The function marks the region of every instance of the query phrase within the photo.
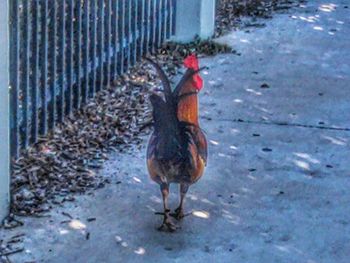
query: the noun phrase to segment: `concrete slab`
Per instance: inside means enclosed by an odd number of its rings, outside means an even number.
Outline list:
[[[334,0],[331,4],[316,0],[290,14],[282,14],[267,22],[266,27],[245,32],[236,32],[220,40],[231,43],[242,55],[225,55],[202,59],[201,64],[211,67],[204,75],[207,84],[201,95],[201,123],[210,143],[209,165],[204,177],[190,189],[185,209],[195,212],[181,223],[181,230],[173,234],[157,232],[156,228],[162,219],[153,213],[162,209],[158,186],[149,181],[145,165],[145,148],[135,149],[131,155],[114,154],[102,172],[113,179],[111,185],[92,194],[78,197],[76,202],[53,210],[50,218],[25,219],[25,227],[8,232],[0,231],[2,237],[24,232],[26,252],[12,256],[13,263],[34,260],[41,262],[260,262],[318,262],[348,263],[350,256],[350,183],[349,154],[350,130],[350,93],[349,89],[350,67],[350,52],[349,48],[350,22],[349,9],[345,9],[346,1]],[[173,185],[170,206],[175,209],[177,202],[177,189]],[[66,222],[69,218],[61,212],[68,213],[75,220]],[[265,82],[270,88],[260,88]]]

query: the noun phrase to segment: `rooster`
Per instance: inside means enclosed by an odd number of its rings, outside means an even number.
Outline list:
[[[198,117],[198,93],[201,89],[203,85],[203,81],[199,74],[200,70],[196,55],[191,55],[184,59],[184,65],[187,69],[182,78],[173,91],[170,82],[165,73],[159,65],[151,60],[147,59],[155,68],[159,76],[163,86],[164,97],[153,93],[149,98],[153,107],[153,113],[154,131],[149,140],[147,151],[147,166],[151,179],[159,184],[163,200],[164,210],[163,214],[164,218],[159,230],[175,231],[178,227],[172,221],[171,216],[179,220],[184,217],[184,199],[190,185],[198,181],[203,174],[207,161],[207,142],[204,134],[199,126]],[[180,203],[175,212],[171,214],[168,204],[169,188],[169,183],[176,183],[180,185]]]

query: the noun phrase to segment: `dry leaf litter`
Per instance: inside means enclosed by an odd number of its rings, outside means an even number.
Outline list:
[[[217,37],[222,35],[228,32],[233,29],[237,28],[256,27],[263,27],[266,25],[258,21],[259,18],[271,18],[274,12],[284,12],[292,7],[296,7],[305,2],[305,0],[216,0],[216,23],[215,36]]]

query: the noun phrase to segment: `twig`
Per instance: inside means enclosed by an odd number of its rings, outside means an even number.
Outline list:
[[[62,212],[62,216],[63,215],[70,218],[70,219],[74,219],[73,218],[70,214],[66,212]]]
[[[7,256],[22,252],[24,251],[24,248],[20,248],[10,251],[6,252],[2,252],[0,255],[1,256]]]

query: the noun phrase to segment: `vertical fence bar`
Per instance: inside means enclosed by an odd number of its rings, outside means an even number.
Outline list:
[[[59,50],[58,54],[60,70],[59,71],[59,85],[58,83],[59,88],[58,105],[58,109],[57,113],[59,122],[62,123],[64,118],[64,101],[65,79],[65,70],[66,40],[66,20],[65,16],[66,12],[65,13],[66,7],[66,0],[60,0],[60,3],[61,2],[59,6],[60,10],[59,15],[59,36],[60,37]]]
[[[156,1],[158,0],[151,0],[151,12],[150,19],[150,41],[149,45],[151,46],[150,48],[151,52],[155,52],[156,48],[155,49],[156,37]]]
[[[167,39],[168,23],[168,0],[163,0],[163,23],[162,21],[163,26],[162,41],[163,42]]]
[[[145,34],[144,32],[145,38],[143,46],[143,51],[146,55],[149,51],[149,46],[151,33],[150,35],[150,29],[151,11],[151,2],[150,0],[146,0],[145,5],[145,17],[144,28]]]
[[[152,23],[153,31],[153,40],[152,44],[153,48],[153,52],[156,52],[157,48],[158,38],[158,16],[157,12],[158,4],[159,0],[153,0],[154,4],[153,9],[153,19]]]
[[[126,9],[126,18],[125,29],[126,47],[125,45],[126,51],[126,63],[125,67],[126,71],[129,67],[131,58],[131,50],[130,46],[131,42],[131,1],[133,0],[128,0],[130,1],[125,1],[127,2]]]
[[[136,63],[139,59],[140,57],[140,44],[142,32],[140,26],[142,23],[142,15],[140,12],[142,7],[141,6],[141,0],[136,0],[136,8],[135,13],[137,17],[137,19],[135,22],[135,26],[137,34],[137,37],[135,43],[135,58]]]
[[[158,40],[157,45],[158,49],[162,44],[163,40],[163,25],[164,27],[163,18],[163,0],[158,0],[158,8],[157,13],[158,23]]]
[[[105,51],[106,55],[105,70],[105,85],[108,86],[110,85],[110,81],[111,63],[111,0],[106,0],[105,11],[106,15],[105,26],[106,30],[105,35],[105,40],[106,44]]]
[[[96,70],[97,64],[96,55],[97,55],[96,51],[97,31],[97,16],[98,18],[97,9],[97,0],[92,0],[91,3],[91,15],[92,19],[91,30],[91,40],[90,40],[92,56],[92,63],[91,61],[92,66],[91,81],[91,86],[90,93],[92,97],[95,95],[96,89]]]
[[[172,15],[171,22],[171,34],[174,35],[175,35],[176,31],[176,21],[177,11],[177,7],[176,0],[170,0],[171,2],[171,7],[172,5],[171,10]]]
[[[121,1],[118,1],[119,10],[118,15],[119,16],[118,20],[118,24],[119,30],[118,29],[119,41],[119,72],[117,73],[121,74],[124,73],[124,65],[125,55],[124,51],[125,43],[125,3],[123,0],[119,0]]]
[[[144,52],[143,45],[143,44],[145,40],[145,0],[141,0],[140,2],[139,0],[139,16],[138,31],[140,35],[139,37],[138,46],[138,59],[140,59],[143,55],[143,50]]]
[[[117,79],[118,61],[118,18],[119,20],[118,11],[118,2],[115,0],[113,1],[112,2],[112,14],[113,12],[112,20],[111,25],[112,23],[112,30],[111,28],[112,33],[112,37],[113,55],[113,60],[111,63],[111,73],[112,81],[114,81]]]
[[[164,34],[163,36],[165,23],[164,16],[164,0],[159,0],[159,11],[158,9],[159,17],[159,39],[158,46],[161,46],[164,40]]]
[[[10,105],[11,137],[11,156],[17,158],[19,154],[19,125],[18,127],[19,119],[18,106],[19,90],[19,72],[20,50],[19,19],[19,13],[18,0],[11,0],[10,3],[10,48],[11,73],[10,84],[11,89],[10,92]]]
[[[57,14],[56,2],[55,0],[51,0],[50,2],[51,10],[51,23],[50,27],[51,31],[49,34],[51,37],[50,46],[49,59],[51,66],[49,77],[50,77],[50,91],[51,95],[49,109],[49,128],[51,129],[55,126],[56,114],[56,94],[57,86],[56,88],[57,82],[56,84],[57,64],[57,58],[56,53],[57,39],[56,34],[57,36],[57,24],[56,26]]]
[[[168,19],[169,19],[168,23],[169,23],[167,32],[168,32],[167,38],[168,37],[170,39],[172,35],[172,22],[173,10],[174,12],[172,5],[172,0],[167,0],[168,2]]]
[[[21,89],[22,95],[21,93],[22,105],[22,121],[21,125],[22,141],[22,147],[27,149],[28,143],[28,139],[29,135],[28,131],[29,129],[28,125],[29,119],[28,117],[29,113],[29,87],[30,83],[29,79],[30,71],[30,67],[29,63],[30,57],[30,38],[29,40],[30,33],[30,29],[29,18],[30,14],[29,7],[29,1],[24,1],[23,4],[22,27],[23,28],[22,33],[23,43],[21,60],[22,60],[20,72],[22,73]]]
[[[160,37],[161,33],[160,18],[161,18],[160,5],[161,0],[155,0],[156,4],[155,9],[155,31],[156,29],[155,36],[155,48],[156,50],[159,46],[160,41],[161,41]]]
[[[168,22],[167,26],[168,24],[167,33],[167,38],[170,38],[172,34],[172,19],[173,11],[172,4],[172,0],[167,0],[168,17]]]
[[[83,7],[83,62],[84,80],[81,86],[81,92],[82,102],[84,105],[87,101],[89,84],[89,54],[90,48],[89,41],[90,43],[89,36],[90,17],[89,6],[89,2],[88,0],[84,0]]]
[[[104,0],[99,0],[99,17],[98,15],[99,23],[99,41],[98,39],[99,45],[99,84],[98,91],[102,89],[103,88],[104,78],[104,40],[105,42],[104,35]]]
[[[74,14],[74,0],[68,0],[67,5],[68,8],[67,13],[67,25],[68,23],[67,32],[67,65],[66,69],[67,73],[67,89],[66,94],[67,92],[66,101],[66,114],[71,115],[72,113],[73,103],[73,99],[74,67]]]
[[[9,47],[14,48],[13,46],[9,46],[9,13],[12,14],[13,9],[18,7],[17,1],[6,1],[2,0],[0,3],[0,57],[1,57],[0,66],[1,70],[0,75],[0,82],[2,86],[0,89],[0,103],[1,107],[0,116],[1,123],[0,130],[0,139],[1,137],[0,146],[0,164],[1,168],[0,179],[0,221],[2,221],[8,213],[9,209],[9,199],[10,201],[9,192],[10,173],[9,156],[9,117],[9,75]],[[15,38],[10,40],[12,45],[12,40],[15,40],[17,33],[11,30],[11,37]],[[14,4],[10,9],[9,5]],[[16,11],[14,18],[17,18]],[[18,55],[13,54],[16,58]],[[17,78],[17,75],[13,76]],[[12,54],[11,58],[13,58]]]
[[[76,78],[74,92],[74,104],[76,109],[79,109],[81,105],[81,85],[82,87],[81,78],[81,67],[82,45],[82,38],[81,34],[82,30],[82,6],[81,1],[75,1],[75,5],[76,15],[75,19],[76,23],[75,34],[75,38],[76,46],[74,50],[75,52],[75,76]]]
[[[132,38],[132,42],[131,47],[130,45],[132,55],[131,62],[132,64],[130,65],[134,66],[136,64],[137,58],[137,48],[138,34],[137,25],[139,17],[138,16],[137,4],[137,0],[131,0],[131,8],[130,6],[131,15],[130,19],[131,23]]]
[[[48,124],[47,113],[48,109],[47,104],[48,74],[48,1],[44,0],[41,4],[41,53],[40,57],[41,57],[40,67],[41,71],[40,90],[41,105],[40,128],[40,134],[44,136],[47,132]]]
[[[39,30],[38,26],[39,18],[39,4],[38,0],[31,1],[32,19],[32,56],[31,65],[32,69],[31,80],[31,99],[32,97],[31,106],[31,114],[32,112],[31,119],[31,143],[35,143],[37,141],[38,131],[38,98],[39,76],[39,46],[38,48],[39,40]]]
[[[153,52],[153,48],[154,30],[153,30],[154,28],[152,24],[154,20],[154,0],[150,0],[148,3],[148,14],[147,25],[148,31],[147,48],[147,52]]]
[[[172,17],[173,13],[172,4],[172,0],[167,0],[168,5],[167,10],[168,8],[168,25],[167,34],[167,38],[170,39],[172,35]]]

